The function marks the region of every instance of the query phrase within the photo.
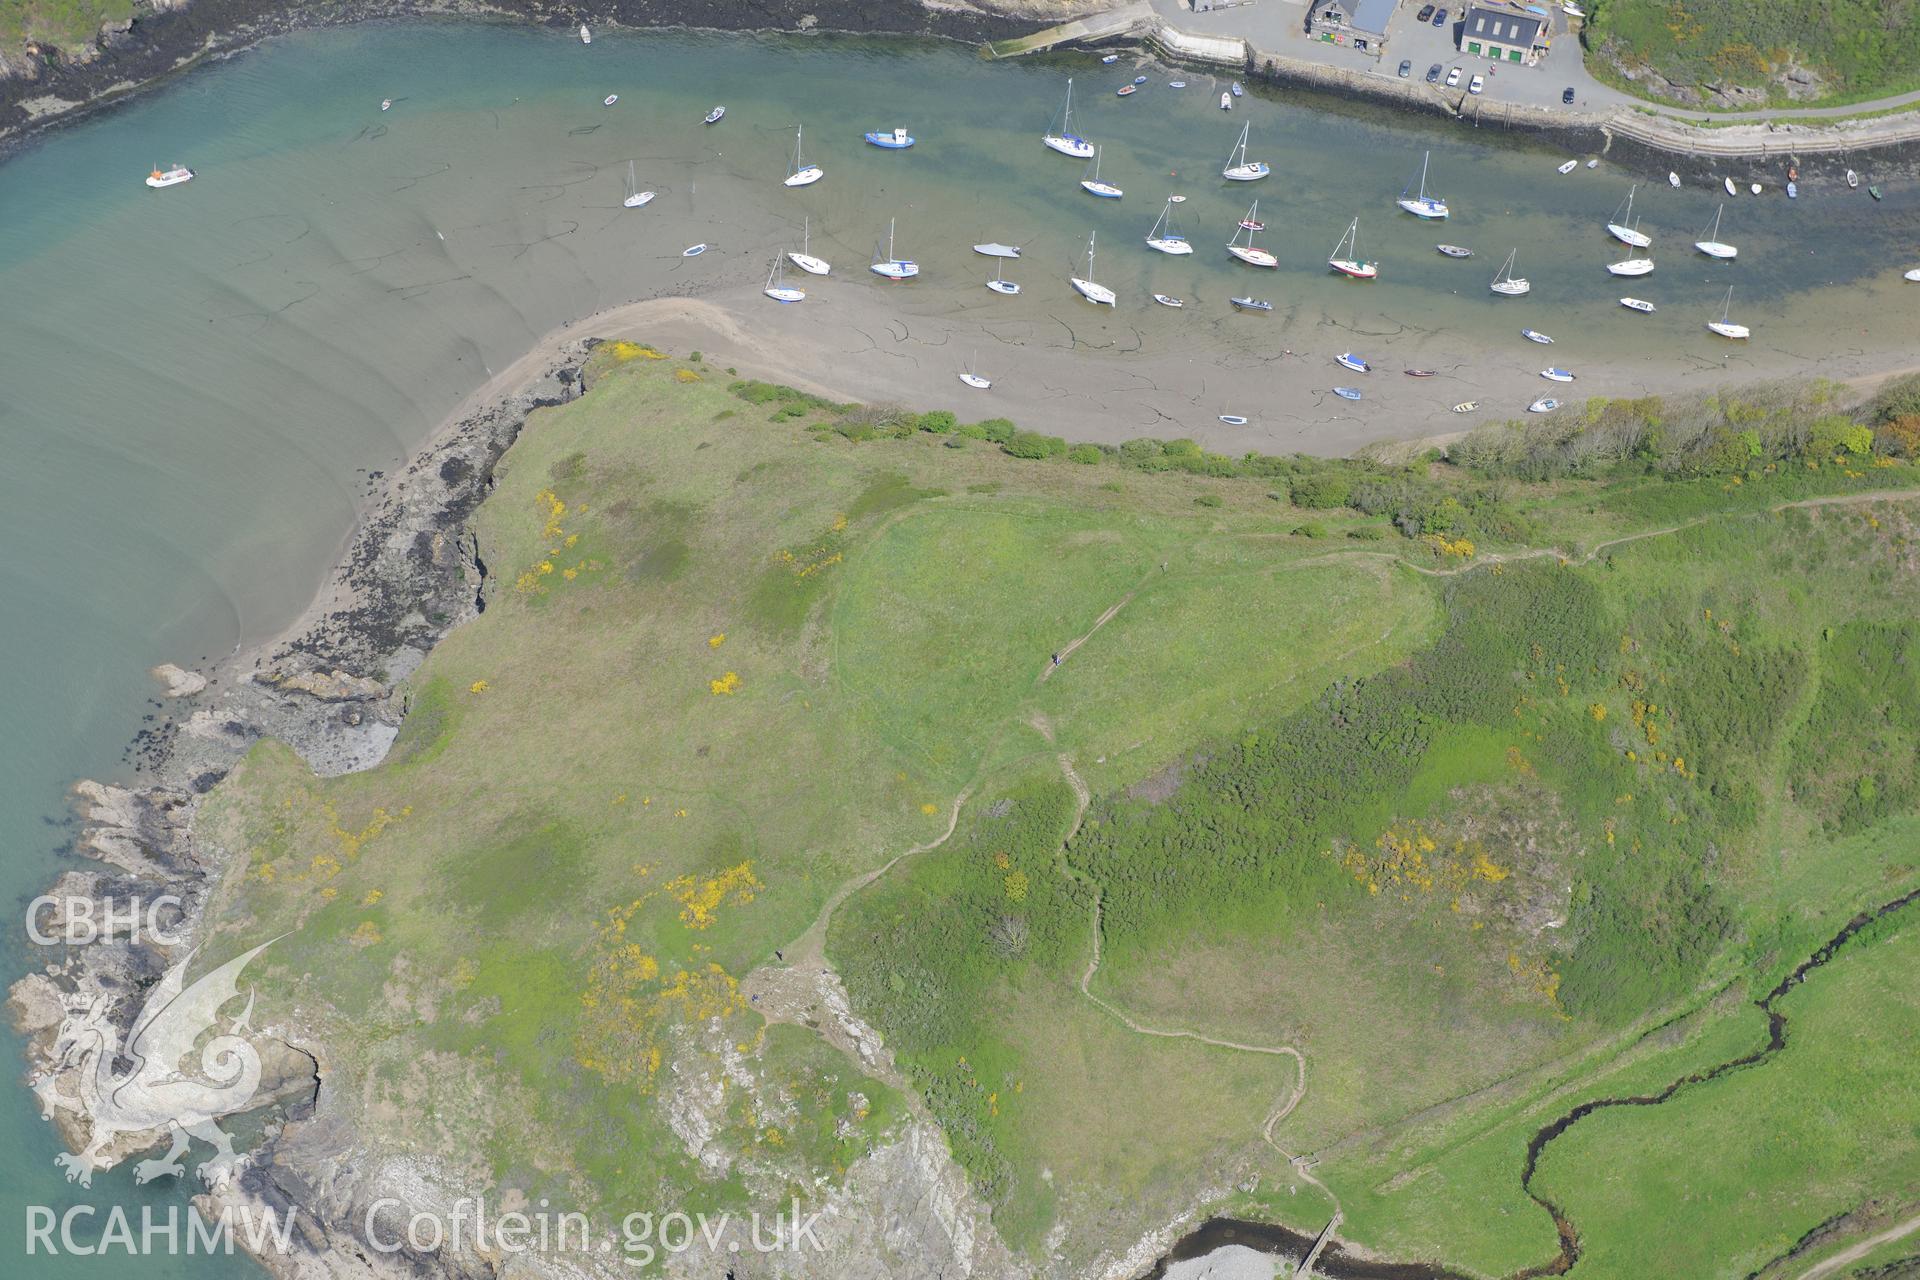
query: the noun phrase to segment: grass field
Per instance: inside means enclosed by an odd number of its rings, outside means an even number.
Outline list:
[[[1769,985],[1857,911],[1917,883],[1907,628],[1919,609],[1912,501],[1773,510],[1778,504],[1911,484],[1906,464],[1486,482],[1425,459],[1398,469],[1297,460],[1211,459],[1177,443],[1077,456],[999,424],[884,422],[624,343],[593,357],[590,394],[531,422],[478,517],[490,602],[408,681],[412,710],[389,761],[368,773],[319,781],[285,749],[265,744],[208,799],[207,831],[242,856],[217,916],[233,944],[288,933],[263,959],[262,1007],[298,1008],[362,1130],[394,1152],[431,1150],[467,1183],[602,1210],[646,1202],[741,1210],[830,1185],[923,1105],[1016,1253],[1093,1273],[1148,1231],[1208,1206],[1319,1228],[1338,1203],[1348,1241],[1493,1276],[1551,1258],[1555,1232],[1518,1182],[1528,1138],[1577,1101],[1660,1085],[1752,1049],[1764,1028],[1746,993]],[[825,942],[859,1013],[883,1034],[915,1099],[871,1077],[802,1026],[766,1024],[739,984],[803,934],[837,887],[925,844],[835,911]],[[1632,1219],[1673,1189],[1669,1167],[1613,1159],[1600,1177],[1553,1146],[1538,1175],[1581,1227],[1584,1275],[1645,1274]],[[1786,1095],[1827,1097],[1846,1021],[1886,995],[1890,970],[1846,954],[1788,999],[1808,1005],[1794,1048],[1752,1074]],[[1749,1161],[1757,1201],[1787,1196],[1797,1166],[1831,1206],[1907,1172],[1895,1145],[1864,1167],[1844,1114],[1831,1153]],[[1747,1222],[1702,1170],[1697,1275],[1744,1274]],[[1853,1037],[1853,1083],[1892,1124],[1920,1124],[1920,1100],[1901,1092],[1889,1033]],[[1675,1125],[1700,1143],[1764,1102],[1717,1084]],[[1650,1141],[1603,1113],[1566,1139],[1634,1152]]]
[[[65,51],[73,50],[90,42],[106,22],[128,19],[134,12],[133,0],[0,0],[0,42],[14,49],[30,41]]]

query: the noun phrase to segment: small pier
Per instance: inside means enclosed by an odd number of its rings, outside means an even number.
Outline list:
[[[997,59],[1050,49],[1066,43],[1088,43],[1124,35],[1149,22],[1154,17],[1151,5],[1143,0],[1131,4],[1068,22],[1019,38],[989,43],[986,47],[987,56]]]

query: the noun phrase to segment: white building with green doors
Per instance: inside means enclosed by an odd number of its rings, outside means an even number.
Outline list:
[[[1493,4],[1474,4],[1468,8],[1460,26],[1459,47],[1462,53],[1480,56],[1493,61],[1532,65],[1546,54],[1551,38],[1550,22],[1538,15]]]

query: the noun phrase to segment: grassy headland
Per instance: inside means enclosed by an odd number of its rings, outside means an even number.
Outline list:
[[[1184,441],[1077,447],[1007,422],[839,406],[624,342],[594,355],[589,395],[530,422],[478,519],[490,602],[410,679],[413,712],[384,766],[324,781],[269,744],[209,797],[208,830],[239,855],[218,925],[237,943],[293,931],[262,959],[262,1007],[299,1008],[365,1138],[389,1151],[431,1151],[473,1185],[605,1211],[647,1202],[742,1209],[835,1185],[918,1104],[934,1117],[1011,1247],[1077,1274],[1199,1203],[1318,1229],[1338,1199],[1350,1241],[1492,1275],[1550,1259],[1556,1234],[1519,1182],[1532,1133],[1582,1099],[1650,1088],[1752,1049],[1765,1021],[1749,1002],[1859,911],[1914,886],[1920,693],[1913,680],[1920,403],[1898,388],[1864,415],[1837,411],[1830,389],[1688,402],[1594,402],[1577,421],[1494,427],[1410,463],[1214,456]],[[1710,1196],[1688,1204],[1702,1275],[1747,1273],[1759,1248],[1719,1189],[1745,1182],[1789,1242],[1860,1195],[1912,1182],[1910,1143],[1857,1160],[1864,1126],[1920,1124],[1899,1035],[1920,1004],[1876,959],[1912,942],[1911,924],[1892,916],[1873,942],[1796,992],[1800,1043],[1731,1087],[1686,1095],[1684,1130]],[[1539,1172],[1588,1243],[1577,1274],[1635,1274],[1672,1161],[1616,1111],[1585,1120]],[[767,1026],[739,984],[805,931],[835,888],[924,843],[833,914],[826,945],[859,1014],[884,1033],[913,1101],[797,1026]],[[1711,1135],[1751,1124],[1759,1142],[1789,1096],[1819,1097],[1832,1123],[1794,1128],[1806,1158],[1751,1160]],[[1838,1039],[1867,1002],[1887,1010],[1886,1032]]]

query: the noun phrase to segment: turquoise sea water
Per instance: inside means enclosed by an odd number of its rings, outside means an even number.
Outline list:
[[[1648,187],[1639,203],[1662,269],[1649,282],[1610,281],[1600,264],[1625,255],[1600,229],[1635,176],[1609,167],[1557,176],[1559,156],[1504,138],[1347,106],[1247,97],[1230,117],[1216,108],[1220,83],[1190,71],[1182,93],[1161,70],[1130,100],[1111,95],[1129,75],[1084,63],[984,63],[968,48],[887,43],[602,33],[588,49],[566,34],[475,24],[417,24],[304,34],[198,72],[0,164],[0,764],[0,878],[15,913],[60,870],[65,788],[76,776],[116,776],[121,749],[156,708],[148,666],[213,659],[277,631],[309,600],[350,529],[370,471],[394,467],[478,384],[564,321],[634,298],[755,281],[810,216],[813,250],[856,279],[891,217],[925,273],[909,304],[919,310],[982,306],[980,239],[1027,245],[1010,276],[1055,293],[1097,229],[1101,279],[1123,292],[1122,325],[1146,348],[1263,350],[1289,330],[1222,324],[1230,293],[1274,297],[1286,322],[1380,335],[1430,330],[1467,347],[1507,340],[1521,323],[1582,337],[1586,351],[1655,362],[1720,361],[1702,326],[1734,279],[1737,317],[1755,326],[1754,368],[1801,374],[1855,350],[1915,350],[1913,302],[1887,281],[1914,228],[1901,191],[1879,207],[1837,191],[1731,204],[1723,234],[1743,249],[1733,270],[1682,252],[1712,217],[1716,194]],[[51,1133],[24,1090],[3,1091],[0,1112],[0,1274],[128,1274],[128,1260],[22,1259],[27,1205],[180,1205],[181,1187],[134,1189],[124,1169],[77,1190],[58,1176]],[[1077,188],[1085,167],[1038,146],[1070,71],[1078,75],[1078,130],[1106,146],[1101,175],[1129,192],[1122,202],[1093,201]],[[1256,193],[1283,269],[1253,276],[1219,250]],[[1444,229],[1413,222],[1390,207],[1431,146],[1435,185],[1457,208]],[[1387,264],[1371,288],[1327,277],[1323,259],[1357,212],[1363,253]],[[1191,194],[1178,217],[1200,252],[1169,260],[1138,243],[1173,189]],[[1277,176],[1249,191],[1215,177],[1245,120]],[[798,122],[828,179],[801,194],[780,187]],[[1494,302],[1484,286],[1510,246],[1536,289],[1524,304]],[[159,1256],[132,1265],[139,1276],[238,1275],[247,1265]],[[860,133],[901,123],[921,140],[906,154],[865,148]],[[202,176],[158,194],[140,183],[150,166],[178,160]],[[17,925],[1,932],[9,976],[41,962]],[[639,212],[620,209],[628,161],[658,200]],[[1040,317],[1056,299],[995,300],[1010,317]],[[1431,252],[1440,238],[1480,250],[1465,266]],[[1651,319],[1619,311],[1623,292],[1662,302]],[[1188,297],[1184,316],[1145,302],[1152,289]],[[698,123],[715,102],[730,109],[716,129]],[[678,249],[704,239],[715,250],[687,261]]]

